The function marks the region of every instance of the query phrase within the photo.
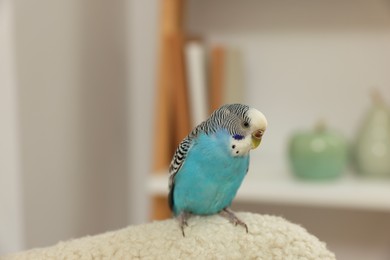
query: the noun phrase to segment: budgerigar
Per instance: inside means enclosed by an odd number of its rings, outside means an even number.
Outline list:
[[[209,118],[194,128],[189,134],[179,145],[174,155],[169,168],[170,175],[169,182],[169,206],[178,220],[184,237],[184,227],[187,223],[187,219],[192,215],[210,215],[219,213],[235,225],[242,225],[248,233],[247,225],[236,217],[230,206],[249,168],[249,151],[259,146],[267,126],[267,121],[265,117],[260,111],[243,104],[226,104],[214,111]]]

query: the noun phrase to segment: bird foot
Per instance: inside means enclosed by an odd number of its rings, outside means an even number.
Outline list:
[[[179,220],[179,225],[181,229],[183,237],[185,237],[184,226],[188,226],[188,222],[187,221],[191,215],[190,213],[186,212],[181,212],[177,217],[178,222]]]
[[[236,226],[239,225],[245,228],[247,234],[248,232],[248,228],[246,224],[236,216],[234,212],[229,208],[226,208],[219,212],[219,215],[229,220],[229,222]]]

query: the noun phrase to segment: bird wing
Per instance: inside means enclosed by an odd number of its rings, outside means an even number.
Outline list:
[[[193,141],[193,139],[188,136],[186,138],[182,140],[182,141],[177,148],[175,152],[169,168],[169,189],[168,200],[170,209],[173,210],[173,194],[175,177],[178,172],[183,164],[192,145]]]

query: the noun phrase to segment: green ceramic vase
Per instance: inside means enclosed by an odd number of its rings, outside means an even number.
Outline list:
[[[300,178],[304,179],[315,180],[335,179],[341,175],[345,168],[347,162],[348,152],[347,142],[342,135],[333,131],[327,130],[323,124],[318,124],[314,130],[310,131],[304,131],[295,133],[290,139],[288,153],[291,167],[294,174]]]

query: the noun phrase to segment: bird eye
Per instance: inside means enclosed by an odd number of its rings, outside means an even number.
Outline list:
[[[249,126],[249,122],[245,121],[244,120],[243,126],[246,128],[250,127]]]

